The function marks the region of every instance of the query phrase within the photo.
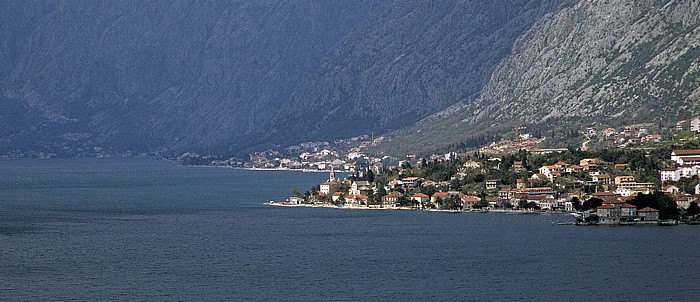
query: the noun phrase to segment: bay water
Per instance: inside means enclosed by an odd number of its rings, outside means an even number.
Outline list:
[[[262,204],[267,201],[285,199],[293,186],[305,190],[327,179],[328,174],[279,171],[252,171],[223,168],[181,167],[177,163],[153,159],[57,159],[53,160],[0,160],[0,301],[243,301],[247,300],[362,301],[695,301],[700,273],[696,265],[700,252],[700,227],[683,225],[674,227],[637,226],[631,227],[588,227],[556,225],[574,219],[567,215],[520,215],[377,210],[350,210],[319,208],[282,208]]]

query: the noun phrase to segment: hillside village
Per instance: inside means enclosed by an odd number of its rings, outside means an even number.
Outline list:
[[[286,203],[305,205],[329,205],[350,208],[391,208],[457,211],[577,212],[586,214],[580,216],[581,222],[594,222],[604,224],[614,224],[637,221],[656,221],[660,219],[676,219],[681,215],[695,215],[699,213],[697,204],[700,196],[700,185],[697,180],[700,175],[700,149],[692,150],[674,150],[667,159],[635,159],[627,152],[615,155],[600,153],[600,157],[576,159],[576,152],[566,151],[537,155],[526,152],[498,157],[479,153],[463,155],[453,153],[445,154],[441,158],[408,160],[397,166],[391,166],[378,175],[371,169],[344,179],[337,179],[333,170],[328,180],[314,188],[303,196],[289,199]],[[645,165],[655,165],[667,162],[674,161],[677,167],[664,169],[652,181],[644,170],[649,168]],[[612,157],[632,159],[627,162],[605,160]],[[567,160],[547,161],[566,158],[571,160]]]
[[[584,140],[577,148],[544,148],[538,147],[549,138],[518,132],[526,127],[517,128],[512,139],[503,139],[466,152],[450,152],[421,157],[410,153],[403,158],[370,155],[369,149],[382,142],[385,138],[366,135],[330,142],[308,142],[277,150],[269,150],[252,154],[248,160],[214,159],[188,154],[182,156],[183,161],[197,159],[213,165],[258,169],[325,171],[331,174],[327,181],[278,205],[328,206],[350,208],[375,208],[454,211],[504,211],[526,213],[551,212],[565,212],[578,213],[579,223],[615,224],[692,217],[698,213],[700,165],[700,146],[698,140],[700,129],[700,116],[676,123],[675,128],[661,136],[661,129],[651,130],[653,125],[630,125],[617,129],[607,127],[600,129],[591,127],[582,129],[575,134]],[[596,143],[608,146],[591,152],[587,147]],[[334,176],[337,171],[351,175],[342,179]],[[688,149],[672,149],[685,145]]]

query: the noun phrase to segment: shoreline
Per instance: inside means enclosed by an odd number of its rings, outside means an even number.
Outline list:
[[[500,209],[492,210],[451,210],[429,209],[424,209],[409,207],[378,207],[358,206],[344,205],[340,206],[331,204],[293,204],[291,203],[270,201],[263,203],[264,205],[282,207],[316,208],[326,208],[352,210],[392,210],[415,211],[431,212],[454,213],[493,213],[515,215],[530,215],[534,214],[541,215],[560,215],[571,214],[567,212],[542,212],[522,210],[504,210]]]

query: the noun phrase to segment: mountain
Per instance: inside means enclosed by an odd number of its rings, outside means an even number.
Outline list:
[[[700,3],[696,1],[579,1],[574,5],[547,14],[515,41],[511,52],[496,68],[474,102],[461,102],[393,135],[395,139],[384,148],[401,152],[418,141],[437,149],[486,133],[504,133],[517,126],[526,125],[542,129],[560,129],[567,126],[578,127],[595,123],[614,126],[639,122],[671,123],[678,119],[700,113]]]
[[[33,0],[0,2],[0,154],[45,151],[70,156],[93,150],[171,153],[212,149],[217,153],[236,153],[272,145],[341,138],[359,134],[392,132],[385,148],[399,153],[433,150],[471,141],[483,134],[501,133],[522,125],[550,130],[573,128],[594,123],[607,124],[649,121],[664,123],[700,112],[700,23],[700,2],[679,0],[605,1],[583,0],[404,1],[394,0],[338,1],[315,0],[213,1],[142,1]]]
[[[297,139],[289,133],[305,133],[307,139],[350,136],[375,131],[380,132],[409,125],[435,112],[462,100],[469,99],[478,93],[487,82],[496,66],[508,55],[515,40],[546,13],[561,8],[567,1],[540,0],[496,1],[402,1],[391,1],[386,8],[358,26],[334,47],[318,69],[293,93],[290,100],[273,121],[267,139],[278,141],[286,138]]]
[[[211,146],[235,147],[245,137],[261,131],[260,125],[274,116],[300,82],[316,69],[327,52],[355,26],[384,6],[385,1],[291,1],[279,0],[251,1],[2,1],[0,5],[0,146],[2,154],[11,150],[69,150],[99,148],[139,151],[205,149]]]

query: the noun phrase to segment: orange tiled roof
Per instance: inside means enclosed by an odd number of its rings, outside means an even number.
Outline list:
[[[686,155],[700,155],[700,149],[696,149],[692,150],[673,150],[673,152],[674,154],[679,156]]]

